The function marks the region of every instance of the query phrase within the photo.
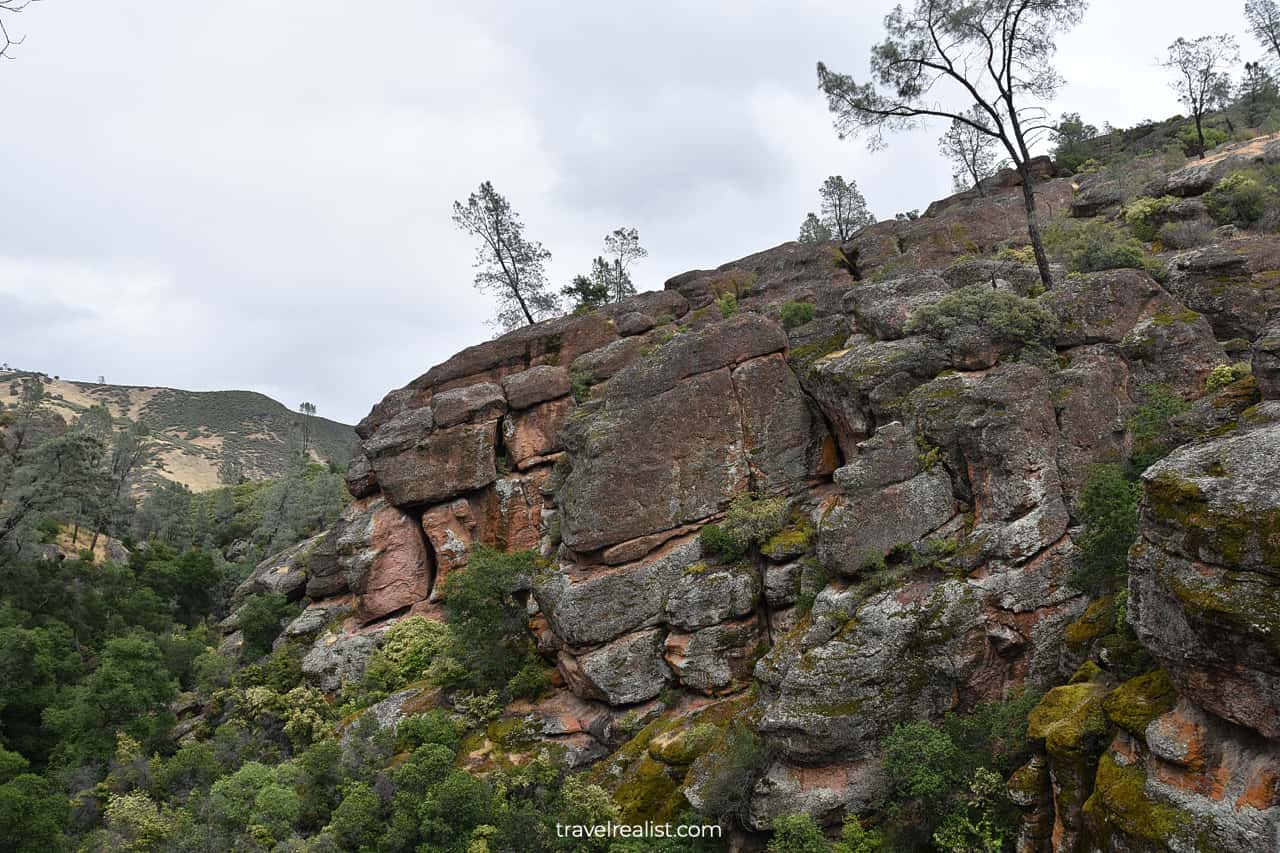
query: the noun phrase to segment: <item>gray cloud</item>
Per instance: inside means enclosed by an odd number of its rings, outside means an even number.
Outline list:
[[[651,254],[637,274],[648,289],[687,268],[712,266],[791,238],[826,174],[856,178],[882,218],[943,196],[950,180],[934,149],[940,127],[906,135],[878,154],[834,138],[812,71],[819,58],[842,70],[862,71],[888,2],[525,3],[389,1],[357,7],[332,0],[244,5],[51,0],[31,7],[20,22],[28,40],[0,71],[6,227],[0,230],[0,359],[66,376],[194,388],[256,388],[292,404],[312,399],[325,415],[355,421],[386,391],[488,334],[486,300],[470,288],[472,248],[451,226],[450,203],[490,178],[555,256],[550,271],[558,284],[587,267],[605,232],[622,225],[636,225]],[[1199,7],[1156,1],[1098,4],[1062,45],[1062,69],[1071,82],[1055,106],[1121,125],[1178,111],[1155,59]],[[1244,31],[1235,7],[1215,16],[1215,30]]]

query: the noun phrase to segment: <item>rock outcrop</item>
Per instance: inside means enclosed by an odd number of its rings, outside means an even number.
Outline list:
[[[762,830],[778,815],[802,810],[828,821],[866,809],[884,792],[883,743],[898,722],[936,719],[1028,689],[1048,692],[1030,721],[1037,756],[1009,782],[1026,814],[1019,849],[1200,849],[1190,826],[1223,850],[1275,838],[1280,723],[1280,427],[1268,418],[1278,385],[1272,238],[1256,236],[1171,257],[1166,285],[1137,268],[1067,275],[1043,293],[1034,267],[1009,258],[963,258],[1022,243],[1021,190],[999,183],[984,197],[960,194],[916,220],[877,223],[842,246],[787,244],[592,312],[537,324],[466,350],[383,398],[358,427],[363,450],[347,472],[354,503],[329,533],[257,569],[244,590],[278,590],[308,603],[285,636],[310,645],[303,667],[327,691],[357,677],[385,627],[406,614],[438,615],[444,577],[466,569],[473,546],[538,550],[543,562],[528,584],[528,607],[540,654],[558,669],[555,696],[517,712],[539,718],[579,764],[593,763],[631,818],[657,819],[705,802],[717,757],[741,728],[761,739],[771,760],[749,783],[745,820]],[[1112,630],[1122,599],[1092,599],[1071,584],[1080,551],[1081,497],[1095,464],[1124,462],[1135,449],[1134,412],[1153,398],[1184,401],[1180,440],[1195,440],[1146,471],[1140,541],[1133,551],[1127,613],[1137,638]],[[1047,319],[1048,338],[1030,341],[983,324],[931,335],[908,322],[917,311],[977,286]],[[1040,204],[1085,215],[1116,208],[1111,187],[1089,186],[1072,200],[1072,183],[1042,174]],[[1167,177],[1168,192],[1192,198],[1224,167],[1208,164]],[[1220,390],[1209,376],[1239,353],[1252,360],[1255,378]],[[784,326],[782,305],[809,303],[812,320]],[[1144,646],[1155,663],[1149,673],[1123,672]],[[1231,280],[1206,293],[1206,277]]]

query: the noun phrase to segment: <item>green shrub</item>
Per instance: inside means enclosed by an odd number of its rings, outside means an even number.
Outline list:
[[[716,303],[723,318],[727,318],[731,317],[736,313],[738,306],[738,300],[736,295],[731,292],[727,292],[716,298]]]
[[[736,562],[745,556],[747,549],[747,545],[739,540],[736,536],[720,524],[707,524],[700,530],[699,537],[703,553],[709,556],[717,558],[727,563]]]
[[[1186,156],[1194,157],[1200,154],[1226,142],[1229,138],[1228,132],[1219,128],[1207,127],[1202,128],[1204,143],[1202,148],[1194,125],[1180,129],[1176,136]]]
[[[448,655],[452,646],[452,638],[449,628],[445,623],[420,616],[414,616],[399,622],[387,631],[383,645],[373,653],[366,670],[366,683],[371,689],[391,693],[412,682],[431,678],[434,672],[441,672],[440,659]]]
[[[844,819],[842,827],[841,840],[833,846],[833,853],[878,853],[884,846],[883,838],[879,830],[868,830],[864,828],[856,815],[852,814],[847,814]]]
[[[1006,247],[999,250],[996,254],[996,260],[1018,263],[1025,265],[1034,265],[1036,261],[1033,247],[1028,245],[1021,247]]]
[[[771,826],[773,833],[767,847],[768,853],[829,853],[830,849],[822,830],[811,816],[803,814],[796,815],[782,815],[775,818]]]
[[[407,749],[413,750],[427,744],[436,744],[455,751],[460,743],[460,735],[456,724],[446,712],[440,709],[430,709],[424,713],[411,716],[402,720],[397,727],[397,737]]]
[[[952,292],[934,304],[925,306],[911,313],[905,327],[909,333],[924,333],[944,341],[958,334],[976,331],[998,341],[1020,344],[1046,343],[1052,340],[1058,325],[1055,315],[1041,302],[1009,292],[993,290],[989,285],[975,284]]]
[[[507,695],[515,699],[536,700],[548,692],[552,686],[549,668],[537,654],[531,654],[526,657],[524,664],[508,682],[506,688]]]
[[[732,723],[718,744],[695,760],[693,769],[705,774],[706,783],[703,789],[703,813],[721,822],[744,818],[754,784],[767,767],[770,760],[770,752],[765,742],[751,730],[738,723]]]
[[[243,637],[243,656],[245,660],[253,661],[266,655],[281,631],[285,620],[296,608],[290,604],[285,596],[277,593],[248,596],[240,612],[238,621]]]
[[[1223,363],[1215,366],[1210,372],[1206,380],[1206,391],[1212,392],[1227,386],[1251,374],[1252,370],[1250,364],[1243,362],[1238,362],[1233,364]]]
[[[1065,261],[1072,271],[1083,273],[1122,268],[1151,269],[1145,248],[1139,240],[1125,233],[1104,219],[1080,220],[1068,219],[1052,223],[1045,231],[1044,240],[1047,252]]]
[[[477,545],[471,552],[465,569],[449,573],[444,584],[444,601],[454,642],[453,656],[461,662],[464,683],[476,690],[502,690],[519,671],[532,651],[524,602],[517,592],[527,588],[530,579],[542,566],[539,556],[532,550],[504,553],[489,547]]]
[[[752,546],[759,546],[784,529],[787,524],[787,503],[784,497],[758,498],[752,495],[741,495],[733,500],[722,522],[704,526],[700,532],[700,539],[704,553],[728,563],[736,562],[744,557]]]
[[[779,317],[785,329],[792,329],[811,322],[815,315],[815,307],[812,303],[791,301],[782,305],[779,311]]]
[[[1171,419],[1187,410],[1188,404],[1178,395],[1161,385],[1147,385],[1141,389],[1144,399],[1128,420],[1127,425],[1132,437],[1131,465],[1138,474],[1166,455],[1180,441]]]
[[[344,786],[342,800],[334,811],[328,828],[334,835],[344,850],[374,850],[383,829],[382,804],[380,798],[370,785],[353,781]]]
[[[1219,225],[1233,224],[1242,227],[1254,225],[1261,219],[1269,206],[1275,204],[1275,191],[1266,184],[1264,175],[1255,170],[1234,172],[1223,179],[1205,195],[1204,200],[1211,218]]]
[[[1123,208],[1122,216],[1137,238],[1146,241],[1155,240],[1159,227],[1164,223],[1169,207],[1178,200],[1168,195],[1157,198],[1147,197],[1140,198]]]
[[[971,784],[985,772],[1004,778],[1031,756],[1031,746],[1026,737],[1028,713],[1038,703],[1038,694],[1026,693],[1005,701],[980,705],[967,715],[949,711],[938,725],[920,721],[897,725],[884,744],[884,764],[889,786],[884,805],[889,816],[912,815],[912,820],[895,820],[889,849],[924,849],[938,827],[957,824],[960,816],[970,814]],[[1007,802],[991,813],[992,830],[1006,837],[1018,825],[1019,813]]]
[[[1138,515],[1137,511],[1138,485],[1127,478],[1121,465],[1101,464],[1092,467],[1088,480],[1079,498],[1079,513],[1085,531],[1076,539],[1080,549],[1076,567],[1072,575],[1072,585],[1095,596],[1115,590],[1127,573],[1127,552],[1137,537]]]

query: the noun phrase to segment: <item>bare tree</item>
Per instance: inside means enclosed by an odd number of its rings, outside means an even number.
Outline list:
[[[1000,160],[997,150],[997,141],[988,133],[978,130],[977,126],[986,125],[986,116],[976,108],[971,113],[972,124],[953,120],[947,131],[939,140],[939,151],[953,164],[953,189],[957,192],[962,192],[970,188],[976,189],[980,196],[986,196],[982,182],[996,173],[1000,166]]]
[[[1052,126],[1043,107],[1027,101],[1049,99],[1063,82],[1051,63],[1057,35],[1079,22],[1087,6],[1086,0],[917,0],[910,13],[899,6],[885,18],[886,39],[871,49],[872,82],[861,84],[818,63],[817,75],[841,137],[865,133],[872,150],[884,145],[884,132],[910,129],[929,117],[958,121],[998,141],[1021,176],[1028,231],[1043,284],[1052,287],[1052,276],[1038,226],[1030,148]],[[962,108],[948,106],[938,99],[947,88],[965,103]],[[972,109],[978,109],[987,119],[982,125],[972,120]]]
[[[552,254],[539,243],[526,240],[523,234],[523,224],[506,199],[493,188],[491,182],[484,181],[476,193],[470,194],[466,204],[454,201],[453,220],[460,229],[480,239],[475,262],[476,274],[474,283],[478,290],[493,292],[500,302],[494,322],[506,331],[524,324],[531,325],[558,310],[558,299],[553,292],[548,291],[544,267]]]
[[[308,402],[304,402],[299,405],[299,412],[302,416],[300,425],[301,429],[301,441],[300,454],[303,460],[307,460],[309,456],[312,427],[312,421],[317,411],[315,404]]]
[[[1280,58],[1280,6],[1273,0],[1247,0],[1244,9],[1246,20],[1251,33],[1266,50],[1275,53],[1274,61]]]
[[[1181,37],[1169,45],[1167,59],[1161,64],[1175,73],[1175,78],[1171,85],[1181,101],[1191,113],[1194,119],[1198,143],[1198,157],[1203,158],[1205,150],[1203,119],[1206,114],[1229,100],[1231,90],[1230,67],[1239,61],[1238,45],[1233,35],[1205,35],[1190,41]]]
[[[0,0],[0,58],[13,58],[10,49],[24,42],[24,37],[13,38],[5,22],[6,14],[11,15],[21,13],[31,4],[40,0]]]

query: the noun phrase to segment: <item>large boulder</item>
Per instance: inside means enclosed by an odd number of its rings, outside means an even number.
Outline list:
[[[1145,471],[1139,544],[1131,551],[1130,618],[1138,636],[1166,670],[1180,694],[1217,715],[1273,739],[1280,739],[1280,490],[1280,426],[1272,422],[1204,444],[1185,446]]]
[[[406,446],[370,454],[370,461],[383,492],[391,502],[399,506],[417,505],[440,502],[492,483],[497,477],[495,458],[497,420],[473,424],[462,424],[445,429],[432,431]]]
[[[663,657],[665,634],[660,629],[649,629],[624,636],[610,643],[590,651],[576,654],[561,650],[559,658],[559,668],[565,680],[578,696],[589,699],[598,699],[613,705],[629,705],[656,697],[672,675]]]
[[[854,588],[843,591],[831,586],[817,597],[808,630],[790,635],[757,663],[755,675],[762,687],[763,706],[759,729],[786,758],[804,762],[829,762],[834,759],[863,759],[877,756],[882,740],[899,720],[935,718],[954,704],[957,690],[977,668],[987,646],[981,626],[981,607],[976,589],[961,580],[935,583],[916,582],[863,599]]]

